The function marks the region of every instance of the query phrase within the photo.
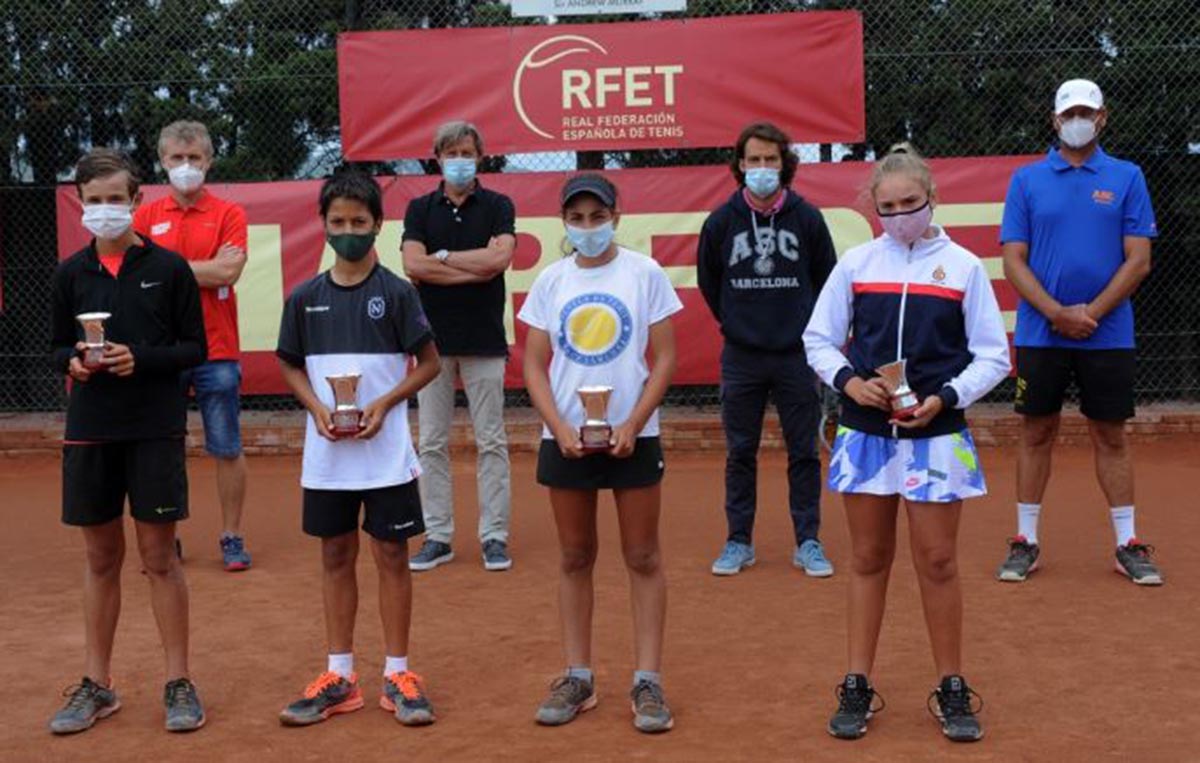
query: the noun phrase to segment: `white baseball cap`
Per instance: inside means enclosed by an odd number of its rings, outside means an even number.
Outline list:
[[[1055,100],[1055,113],[1060,114],[1069,109],[1076,106],[1084,106],[1098,110],[1102,108],[1104,104],[1103,95],[1098,85],[1090,80],[1082,79],[1073,79],[1065,82],[1058,88]]]

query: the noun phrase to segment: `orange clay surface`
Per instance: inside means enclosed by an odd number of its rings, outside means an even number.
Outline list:
[[[874,680],[889,704],[860,742],[835,741],[824,730],[844,666],[848,540],[839,497],[825,495],[823,539],[839,573],[829,580],[808,579],[792,567],[783,458],[775,453],[761,458],[757,566],[736,578],[715,579],[708,570],[724,539],[721,456],[669,455],[661,525],[670,594],[664,676],[677,726],[665,735],[649,738],[633,730],[627,693],[632,665],[631,618],[611,499],[603,499],[594,632],[599,707],[563,728],[534,725],[533,712],[562,665],[556,607],[556,540],[545,491],[534,483],[532,456],[514,456],[513,570],[486,573],[479,562],[472,463],[459,458],[454,473],[459,506],[455,562],[417,576],[411,666],[424,676],[439,719],[432,728],[403,728],[378,707],[382,650],[373,563],[365,546],[360,561],[360,609],[355,651],[367,708],[309,728],[282,728],[276,715],[324,666],[318,541],[300,534],[298,457],[253,457],[246,528],[254,569],[231,575],[219,567],[213,464],[191,459],[192,518],[182,525],[192,609],[192,671],[209,714],[206,728],[187,736],[162,731],[163,663],[147,594],[132,542],[124,568],[124,602],[113,668],[123,709],[88,732],[70,738],[52,738],[44,726],[61,702],[59,691],[80,678],[82,659],[82,537],[59,523],[60,462],[44,457],[0,460],[0,613],[0,682],[3,698],[0,755],[2,761],[589,761],[938,760],[1003,761],[1196,760],[1200,755],[1200,548],[1200,444],[1178,440],[1140,446],[1136,452],[1140,535],[1156,545],[1168,585],[1142,590],[1112,572],[1113,534],[1087,449],[1060,448],[1042,519],[1043,568],[1025,584],[999,584],[991,577],[1015,525],[1013,451],[982,451],[992,496],[966,504],[959,563],[965,598],[965,674],[985,699],[986,740],[967,748],[946,742],[924,706],[935,678],[906,542],[900,542]]]

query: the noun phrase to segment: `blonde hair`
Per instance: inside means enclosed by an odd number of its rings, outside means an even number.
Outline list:
[[[924,189],[929,197],[933,197],[937,191],[928,163],[909,142],[901,142],[891,146],[885,155],[875,163],[869,189],[872,197],[885,176],[895,174],[904,174],[917,181]]]
[[[158,152],[161,157],[164,153],[165,141],[172,140],[187,144],[198,143],[210,158],[214,155],[213,144],[207,127],[200,122],[184,120],[180,120],[169,124],[160,131],[158,143]]]

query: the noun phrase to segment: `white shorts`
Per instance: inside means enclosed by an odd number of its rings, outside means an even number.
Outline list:
[[[842,426],[838,430],[833,447],[828,482],[829,488],[836,492],[881,495],[901,495],[907,500],[917,502],[947,503],[985,495],[987,491],[983,473],[973,439],[967,429],[951,434],[919,439],[897,439],[869,434]]]

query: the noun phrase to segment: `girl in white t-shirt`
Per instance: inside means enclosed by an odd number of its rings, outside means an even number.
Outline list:
[[[631,693],[637,729],[651,733],[669,730],[674,722],[664,698],[659,675],[666,601],[658,534],[663,467],[657,410],[675,368],[674,335],[669,317],[683,308],[663,269],[650,257],[616,246],[613,233],[619,222],[616,187],[600,174],[582,174],[569,179],[562,190],[562,215],[573,252],[538,275],[517,318],[529,326],[523,371],[531,399],[544,422],[537,474],[539,483],[548,486],[562,553],[559,598],[567,669],[537,712],[538,723],[561,726],[596,705],[590,650],[593,597],[592,575],[598,544],[596,521],[598,491],[613,489],[633,602],[637,667]],[[580,389],[593,398],[608,399],[603,423],[594,423],[597,413],[586,417]],[[653,365],[646,365],[647,346],[652,350]],[[580,432],[587,419],[586,437]]]

